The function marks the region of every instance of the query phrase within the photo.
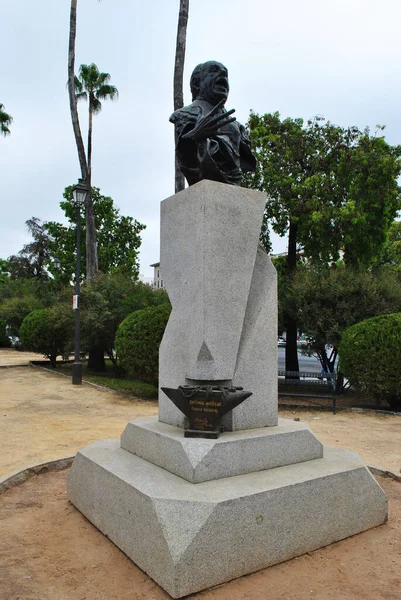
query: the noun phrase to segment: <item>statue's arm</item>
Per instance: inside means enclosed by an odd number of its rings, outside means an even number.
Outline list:
[[[201,142],[209,138],[217,137],[220,128],[221,128],[236,120],[236,118],[230,116],[236,111],[233,109],[217,114],[219,110],[224,104],[224,100],[222,100],[208,113],[203,116],[199,115],[194,127],[183,135],[183,139],[192,140],[196,142]]]
[[[223,105],[222,101],[205,115],[200,115],[200,108],[184,109],[177,110],[169,119],[175,126],[176,154],[182,172],[188,180],[189,185],[205,178],[226,182],[226,178],[220,167],[214,159],[224,151],[224,143],[222,148],[219,136],[219,129],[236,120],[231,116],[234,110],[216,114]]]

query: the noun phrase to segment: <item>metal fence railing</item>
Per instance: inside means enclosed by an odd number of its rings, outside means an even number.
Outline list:
[[[317,372],[297,371],[287,371],[279,369],[278,372],[279,395],[292,395],[302,397],[320,397],[330,397],[330,391],[333,395],[332,397],[333,403],[333,412],[335,415],[336,409],[336,399],[334,393],[336,388],[335,373],[322,376]],[[299,392],[286,393],[282,392],[288,387],[298,387]]]

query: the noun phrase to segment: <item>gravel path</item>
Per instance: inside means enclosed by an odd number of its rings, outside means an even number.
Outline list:
[[[0,547],[0,599],[7,600],[167,600],[171,597],[132,562],[111,542],[84,518],[66,499],[66,479],[69,471],[35,476],[22,485],[10,489],[0,496],[0,520],[1,526]],[[329,546],[186,598],[196,600],[401,600],[401,483],[389,479],[377,478],[389,496],[389,523]]]
[[[86,384],[74,387],[68,378],[38,369],[27,367],[0,368],[0,476],[31,463],[38,463],[73,454],[78,450],[96,440],[119,437],[128,421],[137,417],[157,414],[157,402],[136,400]],[[280,417],[292,419],[296,418],[308,423],[319,439],[328,445],[357,451],[368,464],[385,468],[399,473],[401,469],[401,416],[340,412],[334,416],[330,411],[294,409],[281,408]],[[28,357],[23,353],[7,350],[0,351],[0,366],[16,356],[27,364]]]

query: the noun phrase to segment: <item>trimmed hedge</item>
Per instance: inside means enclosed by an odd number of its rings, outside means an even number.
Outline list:
[[[23,321],[20,328],[20,338],[23,346],[28,350],[42,354],[50,360],[52,366],[56,367],[56,359],[58,355],[64,355],[67,347],[69,346],[72,335],[72,310],[68,313],[60,311],[55,307],[53,308],[40,309],[32,311]]]
[[[167,303],[155,307],[151,307],[133,312],[121,323],[117,331],[115,342],[115,346],[120,363],[127,375],[156,385],[158,384],[159,348],[172,307]]]
[[[393,409],[401,409],[401,313],[395,313],[371,318],[349,327],[343,334],[339,350],[341,373],[350,380],[351,385],[360,390],[365,392],[379,402],[383,400],[387,401]]]

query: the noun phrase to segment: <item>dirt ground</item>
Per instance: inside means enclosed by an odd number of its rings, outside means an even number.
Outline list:
[[[298,418],[303,422],[308,424],[321,442],[325,445],[352,450],[358,453],[368,465],[377,466],[400,473],[401,469],[401,415],[397,416],[385,414],[350,412],[340,412],[334,415],[330,411],[308,410],[298,409],[294,410],[281,407],[278,415],[283,418]]]
[[[60,457],[74,454],[81,448],[99,439],[116,438],[120,436],[127,422],[139,416],[152,415],[157,414],[157,403],[130,399],[115,393],[99,389],[87,384],[80,386],[72,385],[70,379],[32,367],[0,368],[0,476],[28,464],[42,462]]]
[[[13,349],[6,349],[0,348],[0,366],[5,367],[9,367],[26,365],[32,360],[43,360],[43,356],[39,354],[30,352],[20,352]]]
[[[0,600],[158,600],[170,598],[167,594],[90,524],[66,499],[67,470],[35,476],[19,486],[10,489],[0,496]],[[140,416],[157,414],[157,402],[135,400],[88,385],[72,386],[69,379],[34,368],[14,366],[0,369],[0,475],[23,466],[75,453],[78,449],[98,439],[119,437],[128,420]],[[389,496],[389,520],[387,524],[312,553],[192,596],[207,600],[297,600],[401,600],[401,483],[389,479],[377,478]],[[330,411],[282,408],[279,416],[307,422],[323,444],[356,450],[367,463],[399,472],[401,468],[401,416],[341,412],[334,416]],[[26,364],[28,357],[18,353],[0,352],[0,366]]]
[[[0,498],[0,599],[7,600],[166,600],[171,597],[129,560],[126,556],[83,517],[66,499],[66,471],[38,475],[23,484],[6,491]],[[401,600],[401,483],[389,479],[377,478],[389,496],[389,520],[387,524],[286,562],[188,597],[201,600],[291,600]]]
[[[136,400],[86,384],[74,387],[68,378],[31,367],[26,367],[0,368],[0,476],[29,464],[43,462],[60,457],[74,454],[81,448],[99,439],[116,438],[120,436],[127,422],[137,417],[157,414],[157,402]],[[329,411],[280,408],[280,417],[292,419],[296,418],[309,424],[316,435],[324,444],[353,450],[359,453],[367,464],[401,472],[401,416],[340,412],[334,415]],[[21,361],[23,353],[2,350],[0,354],[0,365],[14,357]]]

